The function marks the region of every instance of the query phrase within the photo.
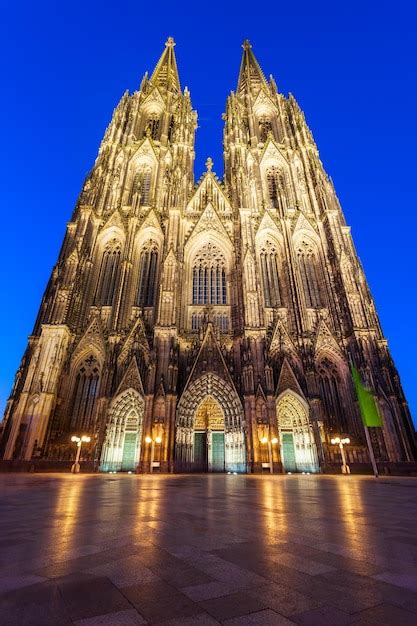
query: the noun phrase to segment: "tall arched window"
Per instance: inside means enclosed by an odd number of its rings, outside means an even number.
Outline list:
[[[98,395],[100,375],[100,367],[96,358],[92,355],[85,359],[79,368],[76,376],[74,388],[71,415],[71,427],[87,430],[92,426],[92,421],[95,401]]]
[[[222,305],[226,304],[227,298],[226,275],[226,262],[223,254],[215,244],[208,243],[198,251],[193,263],[193,299],[192,297],[193,304],[203,304]]]
[[[260,141],[264,143],[267,139],[269,131],[270,132],[272,133],[272,125],[271,121],[269,117],[265,115],[264,115],[259,118],[259,133]]]
[[[150,206],[150,196],[152,176],[152,170],[150,166],[142,166],[134,176],[129,199],[129,204],[134,204],[137,202],[139,206]]]
[[[298,248],[297,253],[302,285],[305,297],[307,308],[320,308],[323,303],[320,287],[320,265],[317,253],[313,245],[307,242],[303,241]]]
[[[114,238],[106,244],[102,255],[97,284],[94,301],[95,305],[112,306],[119,275],[121,251],[121,245],[119,241]]]
[[[260,252],[260,257],[262,278],[265,302],[265,306],[270,307],[278,307],[282,306],[282,301],[279,280],[279,258],[276,246],[269,241],[266,241],[262,246]]]
[[[147,120],[145,130],[145,134],[149,133],[152,138],[152,139],[157,140],[159,137],[159,129],[160,123],[159,114],[155,113],[149,116]]]
[[[170,117],[168,129],[168,140],[171,141],[173,140],[175,125],[175,119],[173,115],[170,116]]]
[[[283,171],[274,166],[267,169],[266,176],[269,196],[272,207],[279,208],[281,204],[283,195],[285,195],[285,179]]]
[[[158,273],[158,248],[156,243],[151,239],[143,248],[140,255],[139,272],[139,283],[137,299],[137,306],[142,307],[153,307],[155,303],[155,299]]]
[[[334,432],[339,431],[339,434],[347,432],[347,422],[342,402],[342,382],[337,367],[326,357],[320,361],[317,368],[319,375],[319,383],[320,395],[328,422],[328,426],[332,428]]]

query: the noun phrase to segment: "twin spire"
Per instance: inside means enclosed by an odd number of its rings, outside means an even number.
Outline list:
[[[165,44],[165,49],[161,56],[153,73],[151,78],[151,82],[160,89],[164,91],[167,90],[171,90],[177,93],[181,91],[178,71],[174,49],[175,43],[174,39],[169,36]]]
[[[169,36],[165,44],[165,48],[158,62],[150,80],[155,86],[164,91],[170,90],[179,93],[181,89],[176,59],[174,50],[175,40]],[[237,92],[240,96],[246,93],[251,93],[255,94],[259,92],[262,87],[267,88],[267,82],[259,64],[256,59],[252,51],[252,47],[249,41],[246,39],[242,45],[244,51],[243,52],[238,81]]]
[[[242,45],[244,50],[241,63],[238,81],[237,92],[240,96],[246,93],[258,93],[262,87],[267,88],[267,82],[261,69],[252,51],[252,46],[247,38]]]

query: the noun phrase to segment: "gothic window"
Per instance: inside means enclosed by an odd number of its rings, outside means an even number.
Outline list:
[[[265,302],[265,306],[270,307],[278,307],[282,306],[282,302],[279,281],[279,259],[277,249],[270,241],[266,241],[260,251],[261,271]]]
[[[150,116],[147,120],[145,131],[145,134],[149,133],[151,137],[153,140],[157,140],[159,137],[159,133],[160,121],[159,116],[155,113]]]
[[[302,242],[297,251],[298,262],[300,271],[302,285],[305,297],[307,308],[320,308],[322,305],[322,299],[320,291],[320,282],[319,261],[315,250],[313,246],[306,242]]]
[[[142,307],[153,307],[155,303],[155,299],[157,283],[158,267],[158,248],[154,241],[150,240],[146,246],[141,251],[139,267],[139,285],[137,299],[137,306]]]
[[[112,239],[106,245],[102,255],[97,284],[94,301],[96,305],[108,306],[112,306],[117,285],[119,274],[121,251],[121,243],[116,239]]]
[[[171,143],[173,140],[173,138],[175,126],[175,120],[173,115],[172,114],[169,121],[168,132],[168,139]]]
[[[219,329],[221,333],[227,333],[229,330],[229,316],[226,314],[217,314],[213,316],[213,323],[215,327]],[[193,313],[191,317],[191,331],[195,332],[202,328],[206,317],[202,311],[198,313]]]
[[[215,244],[208,243],[199,250],[194,260],[192,272],[193,276],[193,285],[192,300],[193,304],[203,304],[222,305],[226,304],[227,297],[226,278],[226,264],[224,256]]]
[[[270,132],[272,133],[272,125],[271,121],[269,117],[264,115],[259,118],[259,133],[260,141],[264,143],[267,139],[269,131]]]
[[[280,204],[280,198],[285,192],[285,180],[284,175],[282,171],[275,167],[272,167],[267,170],[266,174],[268,191],[270,201],[273,208],[279,208]]]
[[[97,360],[92,354],[84,360],[79,369],[76,376],[73,397],[73,401],[71,413],[71,428],[75,427],[87,430],[91,427],[91,421],[93,416],[94,404],[96,398],[98,394],[100,374],[100,368]]]
[[[214,316],[213,320],[214,324],[220,331],[220,332],[224,333],[228,332],[229,324],[229,322],[228,315],[224,314],[218,314]]]
[[[129,201],[129,205],[135,202],[138,202],[139,206],[150,206],[150,195],[152,175],[152,171],[150,166],[143,166],[135,175],[133,181]]]
[[[326,357],[320,361],[318,366],[320,395],[330,428],[334,431],[347,432],[347,424],[342,402],[342,382],[338,371],[335,365]]]

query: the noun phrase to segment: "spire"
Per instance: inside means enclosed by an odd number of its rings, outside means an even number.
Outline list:
[[[181,91],[180,83],[174,50],[175,42],[172,37],[169,36],[165,44],[165,49],[160,58],[150,80],[156,86],[163,90],[167,90],[171,89],[176,92]]]
[[[238,81],[237,92],[240,96],[247,92],[258,93],[263,86],[267,88],[267,83],[263,73],[252,51],[252,47],[249,40],[245,40],[242,45],[244,50],[241,63]]]

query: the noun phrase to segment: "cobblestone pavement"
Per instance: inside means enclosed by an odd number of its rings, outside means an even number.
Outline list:
[[[74,624],[78,626],[155,624],[212,626],[219,623],[229,625],[362,625],[371,624],[401,626],[417,625],[417,479],[326,476],[175,475],[171,476],[33,474],[0,475],[0,625],[57,625]]]

